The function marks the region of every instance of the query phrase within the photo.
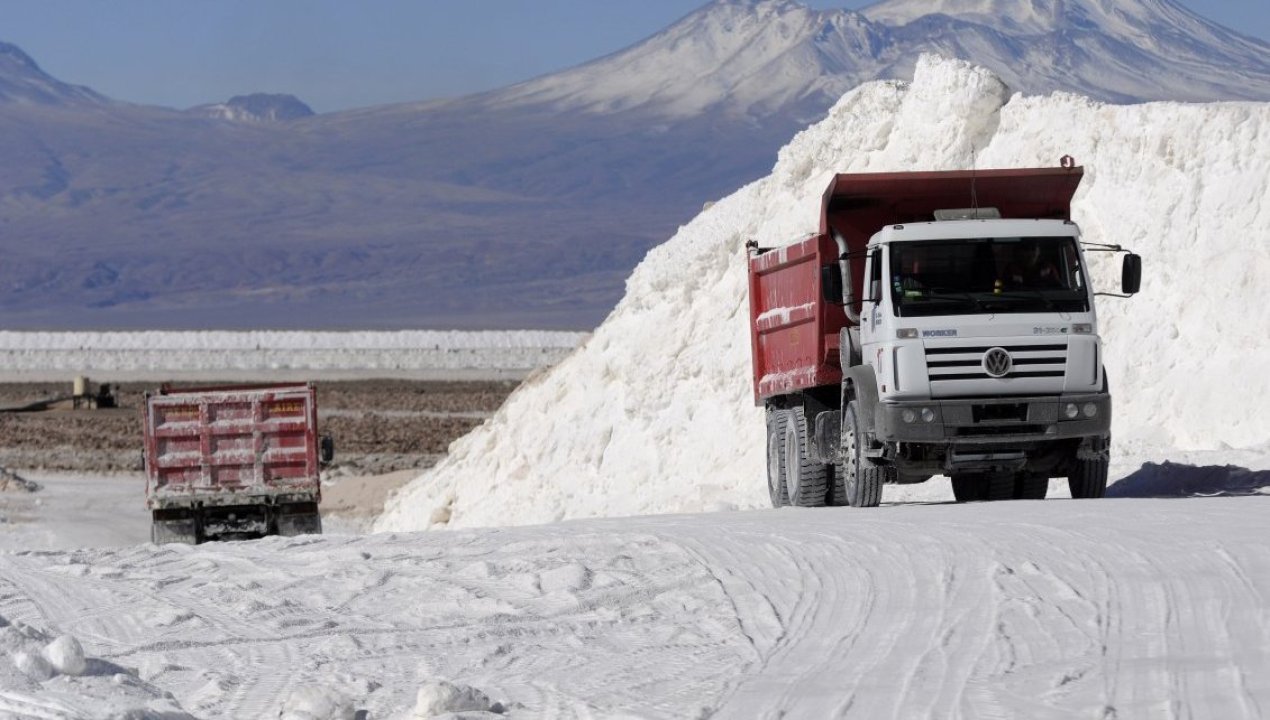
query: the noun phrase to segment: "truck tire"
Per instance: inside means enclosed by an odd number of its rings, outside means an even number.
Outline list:
[[[1048,490],[1049,478],[1030,474],[1020,473],[1015,478],[1014,499],[1021,500],[1045,500]]]
[[[1005,500],[1014,499],[1016,495],[1016,479],[1013,474],[993,473],[968,473],[953,475],[951,479],[954,497],[957,503]]]
[[[773,507],[778,508],[787,504],[785,442],[785,435],[787,420],[787,411],[768,407],[767,412],[767,478],[769,490],[769,497]]]
[[[977,474],[954,474],[950,478],[955,501],[959,503],[982,501],[987,499],[987,477]]]
[[[816,459],[809,457],[809,432],[805,414],[801,407],[788,411],[785,433],[784,454],[786,466],[785,470],[786,496],[790,505],[798,507],[819,507],[826,505],[829,476],[829,467]]]
[[[1109,461],[1106,457],[1092,460],[1075,460],[1068,478],[1070,493],[1073,499],[1086,499],[1101,498],[1105,496],[1108,477]]]
[[[863,456],[862,436],[859,431],[859,416],[857,402],[852,399],[844,409],[841,429],[839,461],[835,475],[833,504],[857,507],[876,507],[880,504],[883,485],[895,480],[896,471],[894,467],[875,465]]]

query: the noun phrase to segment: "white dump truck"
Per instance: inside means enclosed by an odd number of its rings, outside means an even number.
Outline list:
[[[823,195],[819,232],[787,246],[766,250],[751,242],[749,269],[754,398],[767,412],[768,485],[773,506],[878,505],[885,484],[923,482],[937,475],[950,476],[956,501],[1045,498],[1049,478],[1067,477],[1073,498],[1102,498],[1107,484],[1111,403],[1086,252],[1123,253],[1121,297],[1139,291],[1141,259],[1117,246],[1084,244],[1069,207],[1084,171],[1068,158],[1057,168],[836,175]]]

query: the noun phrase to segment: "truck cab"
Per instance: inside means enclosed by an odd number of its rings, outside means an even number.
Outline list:
[[[963,219],[887,226],[869,240],[866,270],[869,285],[863,299],[859,329],[862,361],[876,376],[879,405],[875,419],[875,444],[891,451],[872,454],[895,464],[898,482],[922,481],[934,474],[961,475],[1011,472],[1027,468],[1041,476],[1065,472],[1062,462],[1076,456],[1094,458],[1105,453],[1110,430],[1111,402],[1106,389],[1094,301],[1076,224],[1060,220]],[[1030,494],[1040,494],[1039,479]]]

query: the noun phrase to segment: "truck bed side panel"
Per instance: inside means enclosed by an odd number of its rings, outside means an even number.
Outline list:
[[[837,245],[829,236],[817,235],[785,247],[766,252],[751,259],[749,280],[754,381],[756,404],[771,397],[823,385],[836,385],[842,380],[838,356],[838,332],[847,322],[841,306],[827,303],[822,297],[821,268],[827,265],[837,272]]]

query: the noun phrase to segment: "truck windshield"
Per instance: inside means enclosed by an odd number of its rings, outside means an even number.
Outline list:
[[[891,291],[896,314],[907,317],[984,313],[1078,312],[1088,311],[1088,295],[1075,240],[1069,237],[1017,237],[905,242],[893,243],[890,248]]]

